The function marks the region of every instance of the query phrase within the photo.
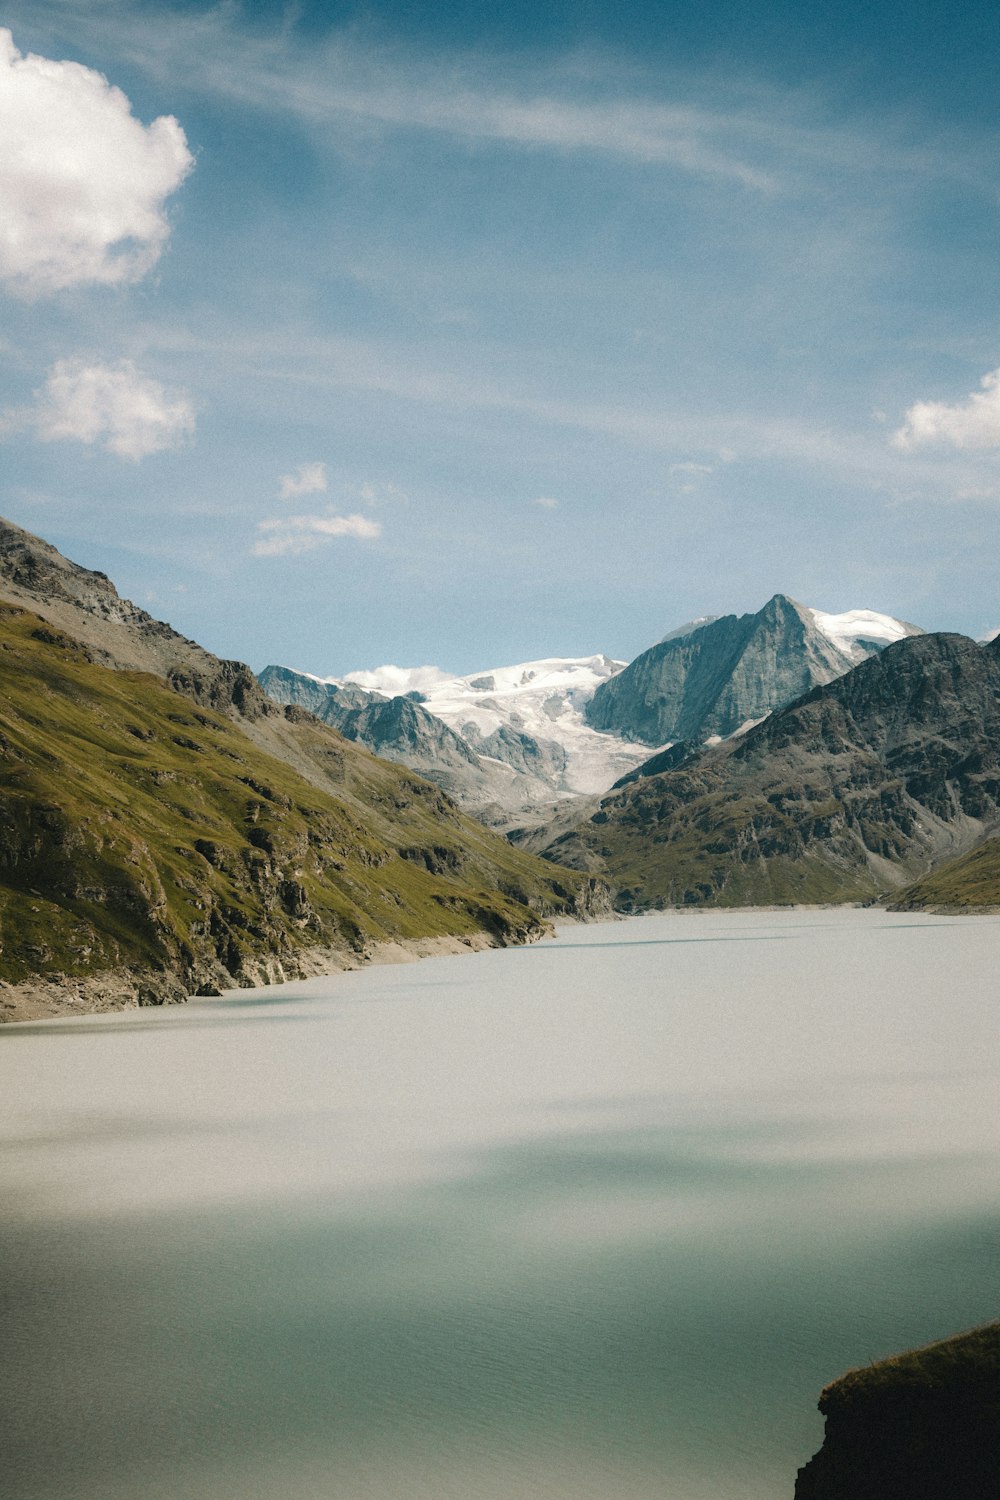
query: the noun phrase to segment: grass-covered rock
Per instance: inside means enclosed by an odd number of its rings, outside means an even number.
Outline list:
[[[1000,1324],[995,1323],[845,1374],[822,1392],[819,1406],[827,1421],[822,1448],[799,1473],[794,1500],[985,1500],[1000,1493]]]
[[[994,837],[956,859],[948,861],[899,893],[892,903],[893,910],[931,910],[945,912],[1000,911],[1000,838]]]
[[[547,917],[578,910],[587,882],[526,856],[462,815],[440,791],[398,767],[376,760],[300,710],[290,710],[254,727],[196,702],[151,674],[111,670],[92,659],[93,651],[23,607],[3,603],[0,618],[0,982],[10,988],[36,982],[104,979],[119,998],[149,1002],[300,974],[322,949],[362,955],[377,943],[449,936],[502,943],[538,936]],[[270,739],[271,751],[248,738],[248,731]]]

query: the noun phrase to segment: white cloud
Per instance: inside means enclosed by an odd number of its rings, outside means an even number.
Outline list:
[[[362,540],[375,540],[382,534],[381,524],[358,514],[348,516],[326,515],[303,515],[265,519],[258,523],[258,538],[252,549],[256,556],[297,555],[320,547],[336,537],[347,536]]]
[[[438,667],[429,665],[413,668],[402,668],[388,664],[377,668],[350,672],[341,680],[390,697],[403,695],[412,691],[424,691],[454,679]]]
[[[325,492],[327,488],[326,464],[322,462],[299,464],[293,474],[285,475],[280,478],[279,494],[281,499],[286,500],[308,494]]]
[[[558,499],[547,496],[538,496],[534,502],[537,506],[547,509],[553,509],[558,508],[559,504]]]
[[[966,401],[952,405],[942,402],[917,402],[906,411],[904,425],[893,434],[892,441],[897,448],[907,450],[936,443],[946,443],[963,450],[978,450],[1000,447],[1000,368],[984,375],[980,382],[981,390],[970,394]]]
[[[162,115],[147,127],[132,115],[129,99],[97,72],[78,63],[20,54],[8,29],[0,28],[0,278],[14,291],[31,296],[89,283],[110,285],[135,281],[156,262],[170,231],[163,210],[164,200],[178,187],[194,163],[178,120]]]
[[[99,444],[117,456],[134,460],[175,446],[195,428],[195,413],[189,398],[183,392],[170,392],[157,381],[143,374],[127,359],[114,365],[88,364],[82,360],[62,360],[52,366],[44,386],[36,394],[36,407],[20,416],[19,425],[31,427],[44,442],[72,439],[88,444]]]

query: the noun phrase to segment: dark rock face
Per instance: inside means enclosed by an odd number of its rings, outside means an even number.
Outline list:
[[[585,712],[590,726],[656,745],[678,740],[703,741],[712,735],[728,736],[748,721],[756,720],[787,704],[814,686],[834,680],[857,663],[817,629],[809,609],[778,593],[757,614],[719,617],[683,635],[672,635],[639,656],[620,673],[599,686]]]
[[[544,849],[548,857],[586,871],[606,871],[619,891],[619,906],[872,899],[973,846],[1000,824],[1000,652],[959,636],[936,635],[905,638],[834,682],[813,690],[734,741],[681,755],[680,764],[613,789],[586,823],[558,832]]]
[[[525,774],[532,775],[548,781],[555,787],[560,786],[567,766],[567,757],[564,748],[553,741],[539,740],[508,725],[501,725],[489,735],[483,736],[474,724],[464,725],[464,736],[477,754],[498,760]]]
[[[818,1404],[827,1421],[823,1447],[799,1472],[794,1500],[985,1500],[1000,1493],[1000,1324],[993,1324],[846,1375],[824,1390]]]

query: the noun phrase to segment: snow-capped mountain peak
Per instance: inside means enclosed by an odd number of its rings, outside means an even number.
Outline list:
[[[860,662],[877,650],[907,636],[922,633],[919,628],[890,616],[866,609],[857,609],[838,614],[826,613],[809,607],[809,612],[818,630],[853,662]]]

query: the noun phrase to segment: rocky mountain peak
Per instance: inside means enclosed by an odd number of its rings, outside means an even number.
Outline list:
[[[674,633],[638,657],[620,673],[599,685],[585,711],[591,727],[657,745],[680,740],[696,742],[730,735],[767,715],[813,687],[837,678],[890,641],[915,632],[916,628],[867,610],[840,616],[824,615],[779,592],[754,614],[724,616],[694,625],[687,633]]]

